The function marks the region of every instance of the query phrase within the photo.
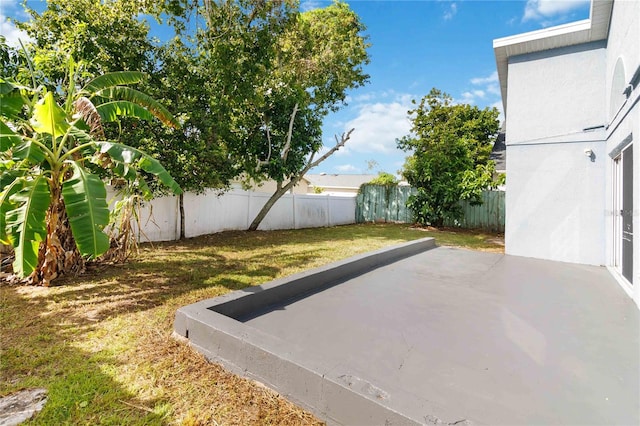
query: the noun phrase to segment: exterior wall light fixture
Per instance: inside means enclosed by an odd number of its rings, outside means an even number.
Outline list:
[[[595,154],[591,148],[586,148],[584,151],[585,156],[586,156],[592,161],[590,162],[595,162]]]

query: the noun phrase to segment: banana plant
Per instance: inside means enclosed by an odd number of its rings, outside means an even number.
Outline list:
[[[166,109],[151,97],[128,86],[140,82],[145,76],[139,72],[113,72],[96,77],[82,87],[76,87],[75,64],[70,60],[65,100],[58,103],[56,94],[43,86],[27,87],[0,76],[0,183],[0,242],[14,246],[13,273],[22,278],[27,277],[33,282],[47,285],[59,275],[78,269],[78,264],[101,255],[110,248],[110,240],[105,231],[109,221],[105,182],[98,171],[107,169],[106,175],[118,177],[137,187],[147,199],[152,195],[143,174],[154,176],[175,194],[181,193],[179,186],[157,160],[137,149],[106,138],[103,124],[127,117],[149,120],[156,118],[169,126],[178,127],[178,123]]]

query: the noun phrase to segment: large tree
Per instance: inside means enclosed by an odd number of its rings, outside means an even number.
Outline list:
[[[411,153],[404,166],[403,173],[408,182],[417,189],[417,193],[409,198],[408,205],[414,213],[415,220],[420,223],[440,227],[448,220],[458,220],[462,218],[461,200],[470,200],[472,204],[481,203],[481,193],[486,189],[495,187],[497,183],[494,179],[495,165],[489,157],[499,128],[498,111],[494,108],[485,108],[464,104],[456,104],[449,95],[434,88],[420,102],[414,110],[409,111],[412,122],[412,134],[398,140],[398,147]]]
[[[369,61],[366,38],[363,34],[364,28],[358,17],[345,3],[337,2],[324,8],[301,13],[275,1],[271,2],[253,2],[256,9],[244,11],[248,18],[244,20],[252,30],[232,46],[240,62],[228,71],[237,77],[222,79],[228,82],[234,81],[233,88],[225,88],[224,92],[239,91],[246,94],[240,98],[243,105],[237,105],[232,98],[230,104],[238,106],[232,110],[237,126],[230,128],[229,147],[245,179],[258,183],[265,180],[275,180],[277,189],[250,225],[249,230],[255,230],[277,200],[299,181],[303,175],[345,144],[351,132],[344,134],[323,156],[317,156],[322,147],[321,122],[329,112],[338,110],[344,103],[348,90],[359,87],[367,82],[368,77],[363,68]]]
[[[150,79],[147,90],[171,110],[181,122],[182,128],[179,132],[156,123],[150,123],[140,126],[130,126],[122,134],[122,138],[130,144],[141,148],[157,157],[168,169],[184,191],[199,193],[212,188],[220,189],[228,187],[229,181],[237,174],[237,168],[230,157],[226,139],[221,137],[225,124],[214,111],[211,105],[217,97],[211,83],[210,75],[202,65],[202,59],[198,54],[198,49],[186,43],[181,38],[176,37],[157,49],[156,55],[159,66]],[[184,194],[179,195],[180,224],[180,237],[184,239],[185,229]]]

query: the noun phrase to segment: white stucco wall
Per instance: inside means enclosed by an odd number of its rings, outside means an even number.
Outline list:
[[[640,87],[636,87],[626,99],[614,86],[614,70],[620,62],[624,68],[624,87],[628,84],[640,65],[640,1],[615,1],[613,5],[606,55],[606,76],[605,80],[608,120],[606,150],[607,155],[606,174],[608,184],[606,195],[607,207],[605,221],[606,236],[605,241],[607,265],[613,266],[614,252],[613,217],[612,171],[613,161],[608,155],[626,139],[630,138],[634,146],[634,174],[633,178],[634,192],[633,222],[634,240],[633,286],[620,279],[621,285],[640,307],[640,142]],[[619,108],[611,107],[612,98],[622,104]],[[618,272],[612,268],[614,275]]]
[[[589,44],[556,49],[509,58],[506,139],[506,144],[529,143],[535,141],[549,141],[581,132],[583,128],[604,125],[606,121],[605,110],[605,89],[602,83],[605,75],[605,61],[606,55],[604,41]]]
[[[604,207],[604,173],[605,151],[603,142],[582,142],[567,144],[548,144],[532,146],[515,145],[508,148],[509,172],[507,181],[505,242],[507,254],[570,262],[599,265],[604,265],[605,261],[603,239],[605,234],[602,222]],[[585,149],[593,150],[595,157],[593,161],[584,154]]]
[[[602,82],[605,75],[605,43],[591,43],[586,45],[558,49],[510,58],[508,77],[509,81],[506,143],[509,166],[506,187],[506,212],[505,241],[507,254],[570,262],[599,265],[605,265],[604,235],[605,183],[606,160],[603,128],[587,131],[583,129],[605,125],[605,88]],[[594,152],[592,159],[584,154],[588,148]]]

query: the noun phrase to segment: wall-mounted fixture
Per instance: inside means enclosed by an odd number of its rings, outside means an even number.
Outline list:
[[[593,162],[595,162],[595,154],[591,148],[586,148],[584,151],[585,156],[589,157],[589,159]]]

